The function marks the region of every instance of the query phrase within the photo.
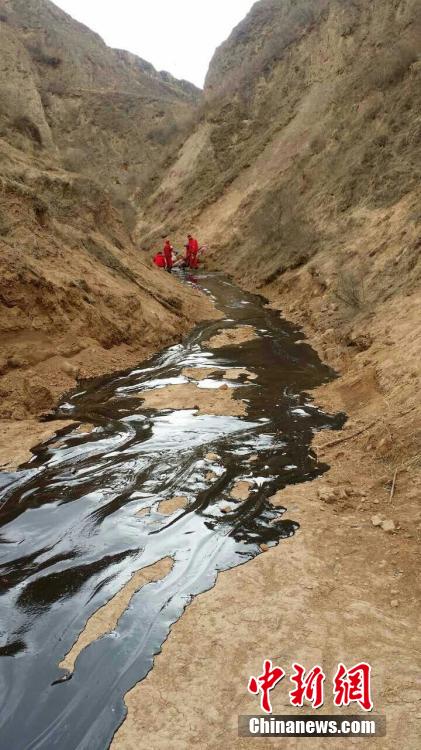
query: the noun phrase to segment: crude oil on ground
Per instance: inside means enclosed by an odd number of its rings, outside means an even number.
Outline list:
[[[41,445],[33,459],[17,473],[0,475],[2,621],[0,669],[4,699],[1,712],[1,746],[31,749],[106,748],[125,716],[124,695],[148,673],[167,635],[193,597],[213,587],[219,572],[243,564],[297,531],[299,525],[269,500],[282,487],[311,480],[328,468],[317,461],[310,445],[315,432],[342,426],[344,416],[327,416],[313,405],[307,391],[335,377],[303,340],[300,331],[264,305],[262,298],[244,293],[223,275],[213,274],[189,280],[209,292],[225,319],[198,325],[182,344],[171,347],[131,372],[86,383],[59,407],[56,417],[77,420],[93,429],[67,427],[60,439]],[[81,639],[73,673],[59,666],[74,663],[65,659],[95,613],[102,621],[92,631],[96,640]],[[99,613],[121,591],[124,609],[110,614],[109,622]],[[239,344],[231,333],[234,328],[249,328],[253,335],[242,337]],[[206,390],[214,407],[208,415],[202,399]],[[193,387],[198,390],[198,409],[192,398]],[[241,409],[230,408],[230,402],[241,402]],[[207,343],[218,334],[219,346]],[[171,403],[167,389],[178,397]]]

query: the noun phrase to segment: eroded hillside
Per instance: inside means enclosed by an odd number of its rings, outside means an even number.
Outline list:
[[[45,0],[1,0],[0,5],[0,265],[1,277],[0,300],[0,365],[1,417],[12,421],[28,418],[52,407],[58,394],[73,385],[76,378],[124,367],[177,336],[202,314],[203,300],[192,292],[181,288],[143,262],[131,238],[134,201],[141,202],[171,153],[177,149],[195,111],[198,91],[191,85],[155,71],[150,65],[132,55],[107,48],[100,38]],[[25,428],[17,425],[17,435]]]
[[[201,123],[183,147],[181,154],[151,201],[152,208],[159,197],[159,211],[154,216],[170,228],[176,228],[180,212],[195,217],[199,226],[214,243],[216,251],[235,250],[230,256],[229,267],[240,272],[244,261],[251,262],[260,282],[275,277],[291,266],[302,264],[328,243],[337,255],[344,249],[337,241],[345,229],[351,237],[361,231],[361,222],[373,219],[377,213],[413,196],[408,207],[409,229],[418,217],[411,212],[419,177],[420,151],[420,9],[417,0],[397,2],[324,0],[291,2],[261,0],[215,54],[207,79]],[[141,222],[139,232],[147,229]]]
[[[161,184],[139,215],[137,234],[147,240],[160,231],[175,231],[193,218],[197,232],[210,246],[214,264],[231,272],[248,288],[258,289],[311,330],[314,343],[322,333],[321,352],[343,372],[353,360],[357,369],[366,360],[375,374],[375,393],[392,395],[403,408],[419,383],[419,374],[412,369],[419,353],[413,342],[419,340],[420,239],[421,103],[421,12],[418,0],[298,0],[260,0],[214,56],[208,75],[200,121]],[[370,355],[384,346],[388,357]],[[392,351],[396,357],[396,371],[390,361]],[[412,442],[413,426],[407,441]]]
[[[27,152],[49,154],[50,158],[69,172],[81,173],[109,190],[114,203],[124,209],[129,225],[131,218],[127,204],[141,202],[171,155],[188,133],[200,93],[192,84],[174,79],[168,74],[157,72],[150,64],[130,53],[108,48],[99,36],[70,17],[47,0],[2,0],[0,4],[2,43],[2,100],[0,114],[2,133],[12,145]]]

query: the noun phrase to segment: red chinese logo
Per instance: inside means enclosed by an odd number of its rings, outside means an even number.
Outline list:
[[[263,674],[257,678],[253,677],[250,678],[248,688],[249,692],[256,696],[261,691],[261,709],[267,713],[272,713],[272,708],[270,700],[270,691],[282,680],[285,675],[284,670],[278,667],[272,667],[272,660],[265,660]]]
[[[338,707],[346,707],[353,703],[357,703],[366,711],[373,711],[373,703],[371,695],[371,666],[363,661],[349,669],[340,663],[333,681],[333,691],[334,705]],[[305,701],[311,705],[313,709],[317,709],[324,705],[324,685],[326,677],[321,667],[317,665],[308,671],[300,664],[294,662],[293,671],[290,680],[296,686],[289,692],[290,704],[295,707],[303,707]],[[253,695],[261,694],[261,708],[267,714],[273,713],[269,694],[285,676],[286,672],[282,668],[273,666],[271,660],[264,660],[263,673],[257,678],[253,676],[249,679],[248,690]]]
[[[358,703],[365,711],[370,711],[374,708],[371,696],[371,666],[366,663],[361,663],[348,670],[341,662],[333,681],[334,693],[334,704],[339,707],[348,706],[354,702]]]
[[[303,707],[305,701],[311,703],[313,708],[316,709],[322,706],[324,702],[324,682],[326,678],[320,666],[316,666],[306,674],[306,670],[299,664],[293,664],[294,673],[291,677],[291,682],[295,683],[296,688],[289,693],[291,705],[298,707]]]

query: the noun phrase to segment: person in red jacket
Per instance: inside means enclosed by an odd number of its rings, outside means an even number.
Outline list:
[[[190,233],[188,236],[188,248],[187,255],[188,259],[189,267],[193,269],[199,269],[199,263],[198,258],[199,246],[198,242]]]
[[[161,250],[155,256],[153,259],[153,262],[157,267],[162,268],[166,268],[166,260]]]
[[[165,243],[164,249],[163,252],[165,258],[166,264],[166,270],[170,273],[171,273],[173,265],[173,248],[169,240],[167,239]]]

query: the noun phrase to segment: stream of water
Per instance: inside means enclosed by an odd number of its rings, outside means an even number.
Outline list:
[[[344,415],[329,416],[316,408],[306,392],[335,376],[304,341],[301,332],[264,304],[263,298],[245,293],[221,274],[204,274],[192,281],[212,296],[225,319],[199,324],[183,342],[167,349],[130,372],[87,382],[59,405],[56,416],[95,425],[91,433],[78,433],[73,426],[37,449],[33,459],[16,473],[0,474],[0,579],[2,594],[0,602],[0,750],[106,750],[125,715],[124,695],[147,674],[169,631],[193,597],[214,586],[218,573],[249,561],[261,553],[260,544],[274,545],[297,532],[298,524],[269,502],[278,489],[314,478],[328,468],[317,461],[310,444],[315,431],[342,427]],[[220,387],[226,368],[245,367],[257,378],[236,380],[234,397],[247,400],[246,417],[207,416],[190,409],[144,409],[140,392],[188,381],[181,373],[185,367],[211,367],[213,372],[199,387]],[[162,580],[146,585],[135,594],[113,632],[93,642],[78,657],[72,677],[57,666],[72,647],[89,618],[125,585],[133,573],[168,556],[174,560],[172,571]],[[212,350],[206,343],[218,329],[254,325],[259,337],[241,345]],[[160,501],[176,496],[186,496],[189,506],[168,516],[158,511]],[[234,503],[230,494],[236,481],[250,480],[253,491],[245,502]],[[206,459],[210,451],[221,459]],[[209,471],[218,477],[209,482]]]

